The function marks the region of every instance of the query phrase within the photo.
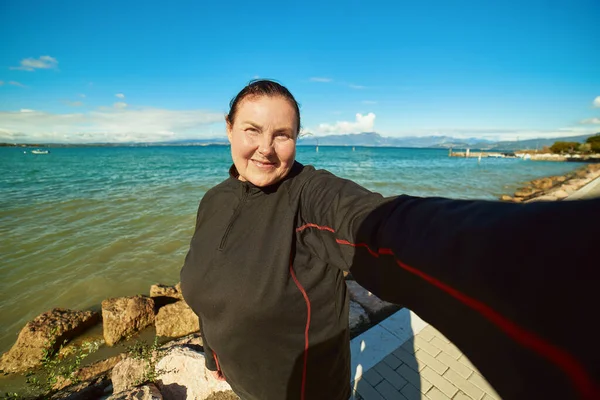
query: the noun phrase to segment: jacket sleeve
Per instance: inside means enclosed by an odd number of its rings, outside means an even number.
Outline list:
[[[301,196],[302,225],[297,229],[299,237],[316,255],[329,263],[351,271],[357,282],[384,300],[407,306],[445,335],[465,353],[503,398],[599,398],[600,351],[579,338],[580,332],[593,331],[591,314],[598,303],[597,286],[600,281],[600,261],[598,250],[600,234],[600,199],[568,202],[541,202],[525,204],[403,196],[387,198],[320,170],[303,188]]]

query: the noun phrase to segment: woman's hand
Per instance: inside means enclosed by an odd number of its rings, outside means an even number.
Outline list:
[[[226,380],[224,376],[220,370],[216,371],[210,371],[210,372],[215,379],[219,381],[224,381]]]

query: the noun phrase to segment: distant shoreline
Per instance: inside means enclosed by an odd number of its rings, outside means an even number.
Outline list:
[[[159,147],[210,147],[214,146],[223,147],[229,147],[230,143],[211,142],[209,143],[64,143],[41,143],[37,144],[23,143],[0,143],[0,147],[21,148],[29,149],[34,148],[113,148],[121,147],[136,148]],[[353,145],[331,144],[318,144],[320,145],[298,143],[297,147],[310,147],[314,148],[318,147],[325,148],[329,147],[380,148],[409,149],[422,149],[448,151],[448,147],[427,147],[405,146],[381,145]],[[496,153],[502,150],[494,150],[474,148],[469,148],[470,152],[485,153]],[[453,150],[457,151],[466,150],[466,148],[456,147]]]

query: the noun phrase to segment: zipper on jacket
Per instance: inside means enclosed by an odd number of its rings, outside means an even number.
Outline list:
[[[221,251],[225,246],[227,242],[227,238],[231,230],[233,225],[239,214],[243,205],[244,205],[246,199],[249,191],[249,188],[247,184],[243,185],[244,190],[242,195],[242,199],[236,208],[230,220],[226,230],[219,246],[218,250]]]

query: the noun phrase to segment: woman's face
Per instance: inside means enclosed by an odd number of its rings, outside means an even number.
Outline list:
[[[231,145],[232,159],[242,181],[248,181],[259,187],[265,187],[277,183],[287,175],[292,167],[295,159],[297,128],[296,111],[287,99],[280,96],[259,96],[244,99],[239,103],[233,124],[227,123],[228,138]]]

